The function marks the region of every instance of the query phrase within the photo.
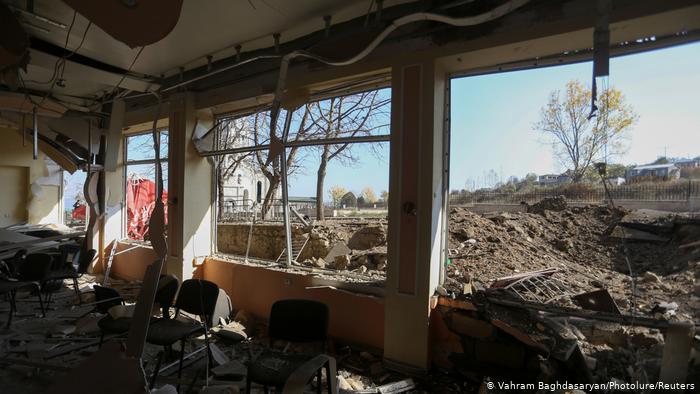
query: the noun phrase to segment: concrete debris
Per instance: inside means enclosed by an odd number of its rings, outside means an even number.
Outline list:
[[[334,264],[333,268],[334,268],[338,270],[344,270],[348,268],[350,264],[350,256],[348,255],[337,255],[334,260]]]
[[[235,321],[221,327],[216,327],[211,330],[218,336],[228,341],[239,342],[243,341],[249,338],[248,337],[245,327],[240,323]]]
[[[386,230],[384,226],[380,225],[373,225],[364,227],[355,232],[349,240],[348,245],[349,248],[355,250],[365,250],[386,244]]]

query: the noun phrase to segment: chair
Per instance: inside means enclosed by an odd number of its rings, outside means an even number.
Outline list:
[[[42,289],[41,284],[46,278],[49,272],[52,261],[52,257],[47,254],[31,254],[23,256],[15,268],[16,276],[5,279],[0,281],[0,294],[7,294],[10,302],[10,308],[8,320],[6,325],[9,327],[13,316],[17,309],[15,296],[17,290],[25,288],[31,288],[36,291],[43,317],[45,317],[45,311],[41,294]]]
[[[211,363],[212,355],[209,345],[208,330],[207,322],[210,320],[216,306],[219,290],[217,285],[209,281],[197,279],[188,279],[181,284],[175,305],[176,311],[173,319],[163,318],[150,322],[146,342],[164,347],[164,351],[159,352],[157,360],[150,383],[150,389],[154,387],[165,351],[178,341],[182,342],[178,373],[178,380],[181,377],[187,339],[196,334],[204,333],[209,362]],[[180,310],[199,317],[200,321],[179,318]],[[179,382],[177,388],[179,392]]]
[[[251,362],[248,368],[246,387],[246,393],[250,393],[252,382],[262,384],[266,394],[269,386],[275,387],[277,391],[281,391],[289,377],[304,364],[326,351],[326,343],[329,320],[329,310],[326,304],[317,301],[293,299],[291,300],[281,300],[274,303],[271,309],[269,324],[269,348],[256,359]],[[276,340],[283,340],[291,342],[306,343],[318,342],[320,345],[317,354],[287,354],[272,348]],[[316,371],[317,385],[317,391],[321,393],[321,367]],[[329,393],[332,392],[331,381],[331,367],[327,364],[328,387]]]
[[[119,335],[127,333],[131,325],[132,317],[122,317],[114,319],[108,312],[111,307],[118,305],[122,305],[124,301],[119,292],[112,288],[95,285],[94,288],[96,300],[96,308],[98,312],[107,314],[97,322],[101,331],[100,346],[102,345],[105,334],[115,334]],[[179,280],[175,275],[160,275],[157,291],[155,296],[155,300],[161,307],[163,318],[170,319],[170,308],[177,292],[179,285]]]
[[[61,255],[61,259],[63,262],[63,266],[56,270],[52,270],[48,276],[47,281],[63,280],[68,279],[72,279],[73,283],[74,291],[80,302],[82,305],[82,299],[77,280],[79,278],[85,273],[96,254],[96,249],[90,249],[83,253],[83,249],[81,249],[75,253],[72,263],[68,265],[67,261],[68,249],[63,248]]]

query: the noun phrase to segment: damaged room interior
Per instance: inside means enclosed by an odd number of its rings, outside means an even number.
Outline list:
[[[700,0],[211,0],[0,0],[0,389],[0,393],[521,393],[696,392],[700,379]]]

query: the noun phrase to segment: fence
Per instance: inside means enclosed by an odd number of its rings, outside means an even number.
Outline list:
[[[219,222],[249,222],[254,219],[258,222],[262,221],[271,222],[283,222],[283,203],[281,199],[275,199],[271,201],[270,206],[265,215],[262,214],[262,202],[258,203],[250,199],[226,199],[223,204],[219,217]],[[302,216],[315,217],[315,203],[299,202],[290,202],[289,206]],[[290,212],[290,217],[293,222],[297,216]]]
[[[455,205],[485,203],[517,204],[521,202],[534,203],[549,197],[564,196],[567,200],[585,202],[600,202],[608,198],[602,185],[572,184],[551,188],[542,187],[523,192],[477,191],[450,195],[450,204]],[[700,181],[694,180],[685,181],[656,183],[650,183],[623,185],[612,185],[608,187],[612,200],[668,201],[687,201],[691,199],[700,197]]]

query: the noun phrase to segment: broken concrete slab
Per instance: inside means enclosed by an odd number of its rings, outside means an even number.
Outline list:
[[[604,312],[608,312],[618,314],[620,314],[620,310],[612,297],[608,291],[604,289],[598,290],[580,294],[572,297],[573,300],[580,306],[585,309]]]
[[[348,255],[352,253],[352,251],[345,242],[336,242],[332,247],[328,253],[323,259],[328,262],[335,261],[336,256],[344,255]]]

